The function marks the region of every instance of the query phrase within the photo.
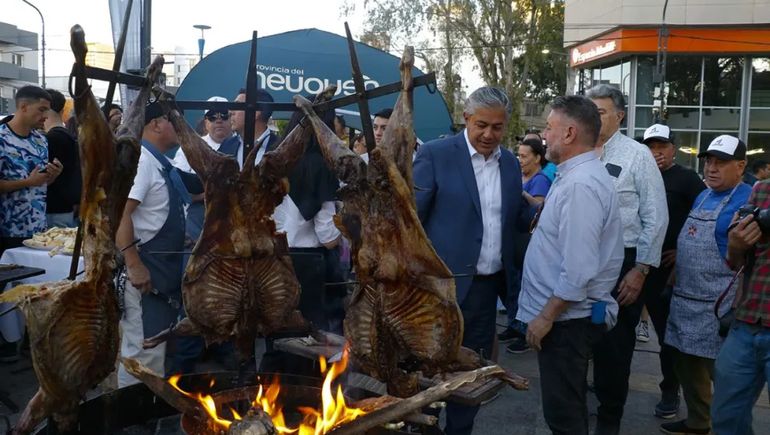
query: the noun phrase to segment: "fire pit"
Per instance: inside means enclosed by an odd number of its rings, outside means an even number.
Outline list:
[[[84,402],[79,408],[78,427],[72,432],[60,432],[52,420],[33,433],[37,435],[172,435],[195,434],[195,427],[189,427],[189,422],[179,412],[155,394],[145,384],[139,384],[113,391]],[[257,373],[246,377],[251,380],[251,385],[237,389],[238,376],[237,372],[217,372],[216,373],[185,375],[179,379],[178,386],[187,391],[208,391],[221,404],[225,404],[237,410],[238,402],[245,403],[253,399],[258,391],[257,379],[274,379],[272,374]],[[315,378],[287,375],[282,374],[279,379],[286,398],[285,407],[285,415],[288,423],[294,423],[303,417],[298,413],[288,410],[296,410],[298,406],[319,407],[322,380]],[[358,388],[348,388],[345,392],[346,397],[357,400],[372,396],[372,393]],[[370,433],[381,435],[405,434],[409,432],[380,428]],[[440,434],[437,428],[421,428],[420,433]],[[183,423],[181,428],[178,423],[181,417]]]

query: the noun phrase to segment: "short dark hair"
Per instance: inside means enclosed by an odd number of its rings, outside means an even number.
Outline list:
[[[540,163],[541,167],[545,167],[548,162],[546,158],[546,151],[541,140],[533,138],[523,140],[520,145],[524,145],[529,146],[532,150],[534,154],[540,156]]]
[[[257,90],[257,102],[274,102],[273,98],[266,90],[259,88]],[[265,110],[259,110],[261,113],[261,119],[266,123],[270,118],[272,116],[273,110],[272,108],[265,108]],[[248,89],[244,88],[240,88],[236,96],[242,94],[246,94]]]
[[[752,173],[756,173],[764,168],[769,164],[770,164],[768,161],[762,159],[758,159],[753,162],[751,166]]]
[[[45,89],[46,93],[47,91],[51,97],[50,104],[52,110],[57,113],[61,113],[65,105],[66,100],[63,94],[57,90],[53,89]]]
[[[559,112],[563,114],[582,125],[585,129],[586,133],[594,145],[597,142],[601,128],[601,119],[596,105],[587,97],[576,95],[558,96],[551,104],[552,110]]]
[[[392,116],[393,110],[392,108],[386,108],[379,111],[374,114],[374,117],[379,117],[383,118],[388,119]]]
[[[108,107],[108,113],[114,109],[116,109],[120,111],[122,114],[123,110],[122,107],[119,105],[115,103],[110,103]]]
[[[17,90],[14,98],[17,103],[21,100],[35,100],[35,101],[43,99],[50,103],[52,99],[50,94],[44,89],[37,86],[31,85],[27,85],[22,87]]]
[[[144,124],[146,125],[150,123],[153,119],[159,118],[166,115],[166,113],[160,103],[156,102],[151,102],[145,106],[145,111]]]

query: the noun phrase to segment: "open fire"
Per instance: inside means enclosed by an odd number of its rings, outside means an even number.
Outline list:
[[[333,385],[335,381],[347,368],[349,353],[347,347],[343,352],[342,358],[329,366],[324,357],[320,357],[321,372],[324,377],[321,394],[321,410],[305,407],[297,408],[303,417],[298,427],[288,427],[283,411],[280,382],[277,375],[267,387],[260,385],[256,396],[251,404],[252,408],[261,410],[269,416],[278,433],[285,434],[310,435],[322,435],[341,425],[349,422],[367,413],[360,409],[348,407],[343,394],[341,385],[337,384],[335,395]],[[214,399],[211,395],[199,392],[195,393],[182,390],[178,385],[181,375],[176,375],[169,378],[168,383],[182,394],[199,402],[206,411],[212,422],[219,428],[225,431],[234,423],[243,419],[234,409],[229,409],[232,418],[223,416],[222,412],[218,409]]]

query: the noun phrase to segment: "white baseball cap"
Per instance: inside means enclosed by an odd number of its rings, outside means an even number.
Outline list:
[[[745,143],[736,137],[728,135],[720,135],[712,141],[706,151],[699,153],[697,157],[700,158],[709,155],[716,157],[721,160],[745,160],[747,149]]]
[[[647,145],[654,140],[664,142],[668,142],[673,143],[673,139],[670,128],[668,126],[660,124],[654,124],[645,130],[642,142]]]
[[[225,98],[220,96],[212,96],[206,101],[213,102],[225,102],[229,101]],[[208,113],[212,110],[208,109],[204,111],[204,116],[208,114]]]

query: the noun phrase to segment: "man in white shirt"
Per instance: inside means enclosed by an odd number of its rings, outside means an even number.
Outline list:
[[[120,322],[122,331],[121,346],[121,357],[135,358],[156,373],[165,374],[165,342],[152,349],[143,349],[144,338],[153,336],[169,326],[177,317],[181,301],[182,255],[168,252],[182,252],[184,241],[184,220],[183,203],[190,200],[179,175],[164,154],[176,144],[177,138],[174,128],[157,103],[152,103],[146,107],[145,124],[142,140],[142,149],[136,174],[116,236],[116,243],[119,248],[129,247],[124,252],[127,279],[125,284],[123,317]],[[121,364],[118,371],[118,386],[122,387],[140,382],[129,374]],[[132,244],[138,238],[138,244]]]
[[[229,111],[222,111],[206,110],[204,113],[204,124],[207,134],[201,138],[214,150],[218,151],[222,142],[233,135],[230,122],[230,115]],[[185,172],[194,173],[196,172],[191,168],[182,148],[179,148],[174,158],[174,166]],[[206,101],[223,102],[227,102],[226,98],[218,96],[213,96]]]
[[[278,136],[268,128],[268,123],[272,114],[272,109],[256,111],[254,122],[255,128],[254,146],[259,148],[256,155],[255,164],[259,163],[266,152],[271,150],[278,146],[279,140]],[[226,140],[220,147],[220,152],[234,156],[242,169],[245,156],[243,154],[243,140],[246,120],[245,117],[245,111],[230,111],[230,119],[232,130],[237,134],[234,138]],[[272,102],[274,101],[271,95],[263,89],[257,89],[257,102]],[[245,102],[246,96],[246,90],[242,88],[234,101],[237,102]]]
[[[473,92],[465,102],[464,111],[466,129],[458,135],[426,143],[419,148],[414,164],[414,181],[417,212],[426,233],[437,253],[456,277],[456,297],[464,318],[463,345],[487,358],[492,357],[495,338],[496,301],[499,294],[505,297],[518,275],[513,256],[515,249],[514,232],[525,228],[529,222],[530,210],[522,195],[521,171],[518,161],[501,143],[512,111],[511,101],[502,90],[490,87],[482,87]],[[466,435],[471,433],[478,408],[449,404],[447,408],[447,421],[445,433],[449,435]]]
[[[625,256],[618,284],[613,294],[620,307],[617,324],[594,348],[594,378],[596,395],[600,403],[597,420],[597,435],[618,434],[628,391],[628,380],[636,339],[635,329],[641,315],[643,300],[640,294],[650,268],[659,266],[662,247],[668,223],[668,215],[664,183],[654,158],[645,146],[622,134],[619,129],[625,114],[625,99],[619,89],[606,85],[599,85],[588,90],[586,96],[592,100],[598,108],[602,123],[598,144],[598,153],[607,170],[612,177],[618,196],[621,220],[623,225]]]

